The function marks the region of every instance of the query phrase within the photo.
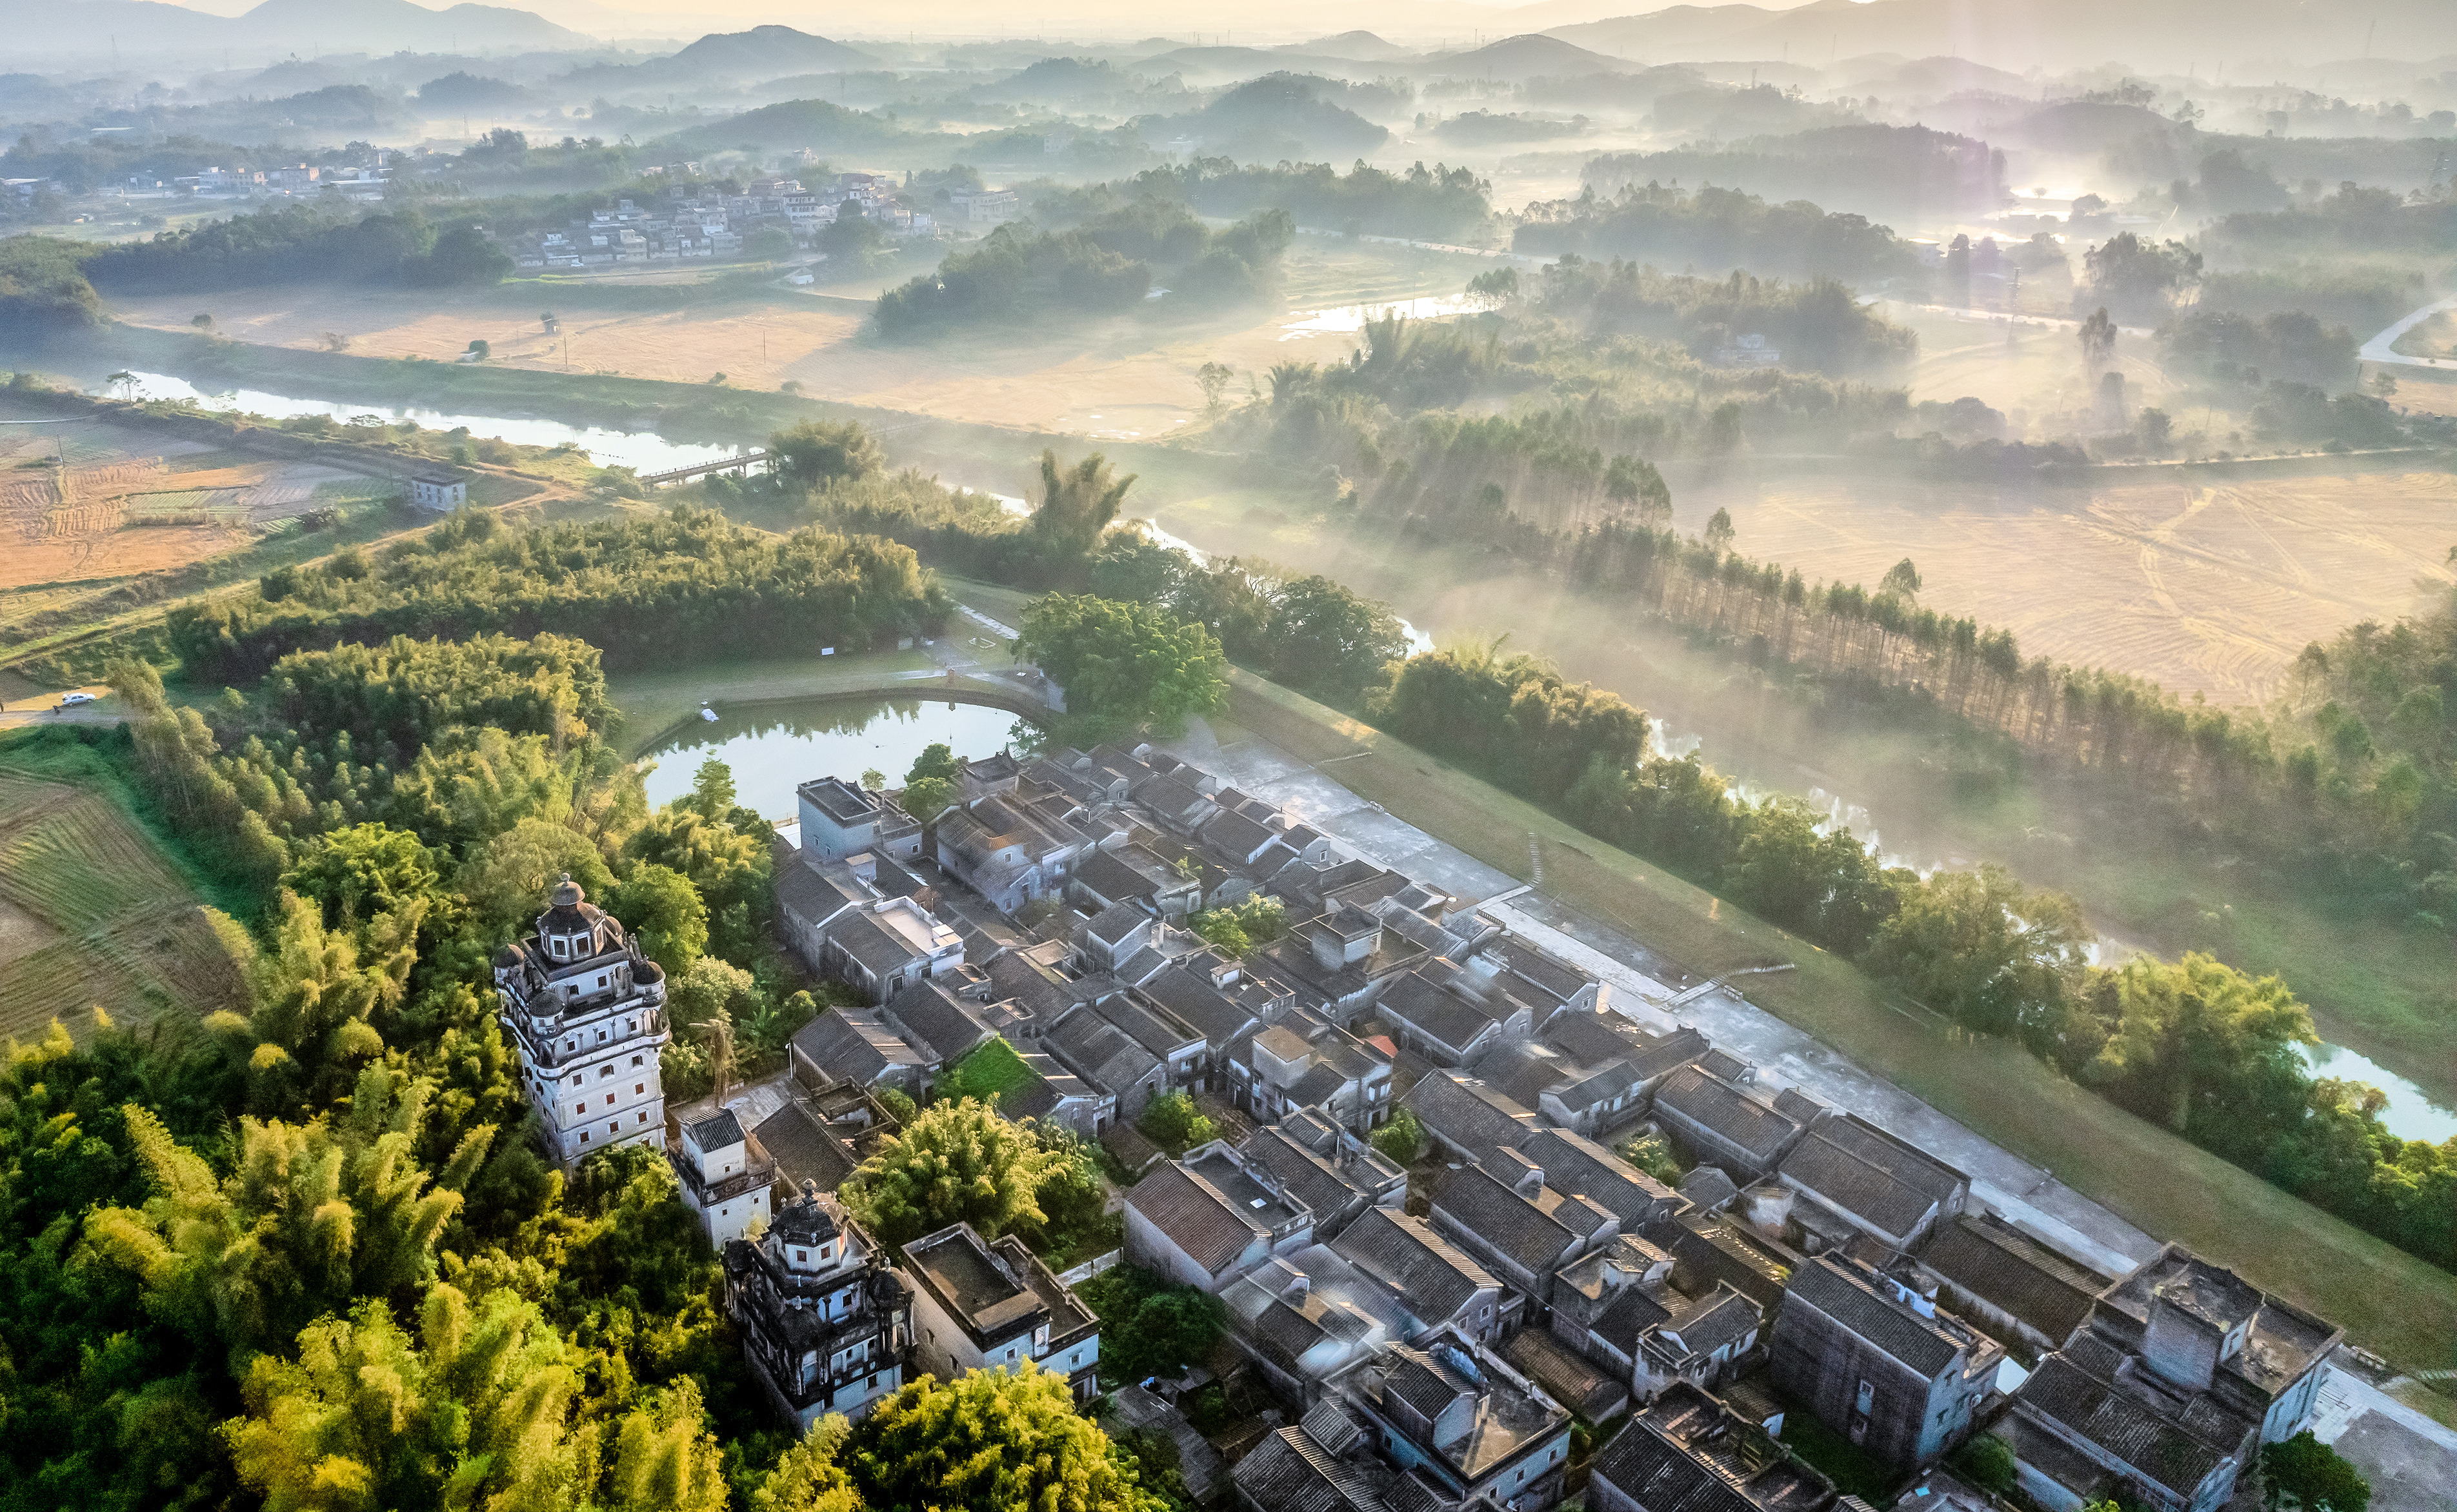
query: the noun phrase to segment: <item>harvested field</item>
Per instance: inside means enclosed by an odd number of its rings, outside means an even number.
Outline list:
[[[234,1003],[240,986],[232,962],[196,899],[170,862],[106,794],[85,787],[48,782],[0,767],[0,1036],[31,1037],[56,1017],[80,1033],[91,1027],[90,1009],[99,1006],[123,1022],[176,1007],[205,1012]]]
[[[175,568],[243,548],[310,509],[390,491],[388,484],[320,463],[241,457],[193,441],[106,421],[0,427],[0,590],[132,577]],[[40,412],[12,410],[0,401],[9,419],[32,419]]]

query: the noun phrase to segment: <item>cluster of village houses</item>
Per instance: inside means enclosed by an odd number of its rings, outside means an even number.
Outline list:
[[[1099,1321],[1059,1276],[1010,1236],[989,1240],[960,1223],[887,1254],[833,1195],[895,1123],[881,1090],[927,1103],[952,1067],[1001,1038],[1026,1068],[1000,1113],[1062,1124],[1103,1145],[1127,1172],[1123,1260],[1222,1300],[1241,1371],[1280,1404],[1229,1473],[1239,1504],[1263,1512],[1553,1507],[1563,1494],[1574,1426],[1622,1422],[1589,1463],[1586,1503],[1601,1512],[1811,1512],[1865,1506],[1776,1442],[1786,1413],[1806,1413],[1874,1460],[1907,1471],[1932,1466],[1979,1431],[2015,1450],[2021,1491],[2050,1509],[2116,1495],[2162,1512],[2212,1512],[2230,1499],[2261,1447],[2304,1427],[2340,1331],[2172,1244],[2124,1277],[2106,1276],[1974,1200],[1965,1174],[1858,1115],[1782,1087],[1689,1027],[1653,1032],[1614,1010],[1605,985],[1504,932],[1462,898],[1346,853],[1327,836],[1164,752],[1108,747],[1021,762],[1008,754],[960,764],[958,802],[925,827],[884,794],[831,776],[799,787],[797,819],[779,828],[778,927],[813,970],[859,993],[795,1034],[785,1073],[668,1116],[656,1067],[668,1031],[660,971],[568,882],[496,968],[504,1014],[556,1154],[568,1164],[612,1143],[661,1147],[724,1259],[729,1309],[778,1413],[798,1424],[864,1410],[917,1374],[1034,1366],[1065,1374],[1083,1402],[1098,1395]],[[1134,1128],[1153,1096],[1196,1093],[1241,1131],[1168,1157]],[[1281,901],[1288,931],[1239,960],[1189,930],[1188,915],[1261,895]],[[1434,1146],[1414,1178],[1367,1139],[1404,1103]],[[1616,1153],[1639,1134],[1668,1141],[1686,1175],[1667,1185]]]
[[[648,199],[622,198],[562,230],[540,232],[509,240],[506,248],[523,269],[595,267],[670,259],[737,257],[748,236],[768,226],[788,232],[802,248],[814,247],[823,230],[846,215],[867,219],[894,237],[925,236],[939,229],[935,214],[907,207],[892,175],[846,172],[815,188],[789,176],[752,181],[742,193],[727,194],[711,188],[677,186]],[[1016,196],[1009,190],[957,194],[951,201],[955,224],[987,224],[1012,216]],[[666,171],[697,173],[697,164],[678,164]]]

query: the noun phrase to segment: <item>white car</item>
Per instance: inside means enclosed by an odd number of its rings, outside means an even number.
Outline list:
[[[57,706],[63,708],[92,704],[96,702],[96,695],[80,691],[64,694],[60,699]]]

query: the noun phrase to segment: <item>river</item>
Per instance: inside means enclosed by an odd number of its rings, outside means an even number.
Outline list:
[[[459,414],[416,406],[333,402],[243,388],[204,390],[184,379],[157,373],[134,372],[134,397],[148,399],[193,401],[207,410],[285,419],[320,415],[345,421],[357,416],[374,414],[392,421],[414,420],[423,429],[447,431],[465,426],[472,436],[527,445],[550,447],[568,443],[587,452],[599,465],[630,467],[642,472],[654,472],[721,460],[755,448],[670,441],[651,433],[576,426],[546,419]]]

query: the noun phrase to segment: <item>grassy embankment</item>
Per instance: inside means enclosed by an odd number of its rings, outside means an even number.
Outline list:
[[[1785,961],[1797,970],[1752,979],[1751,999],[2154,1235],[2181,1241],[2204,1257],[2234,1266],[2261,1285],[2343,1324],[2353,1340],[2412,1367],[2445,1366],[2457,1359],[2457,1277],[2372,1237],[2064,1080],[2012,1043],[1971,1036],[1906,1008],[1850,965],[1464,772],[1332,709],[1239,672],[1227,718],[1311,764],[1338,757],[1337,781],[1397,816],[1513,876],[1528,877],[1531,834],[1540,847],[1546,892],[1659,950],[1700,977]]]

